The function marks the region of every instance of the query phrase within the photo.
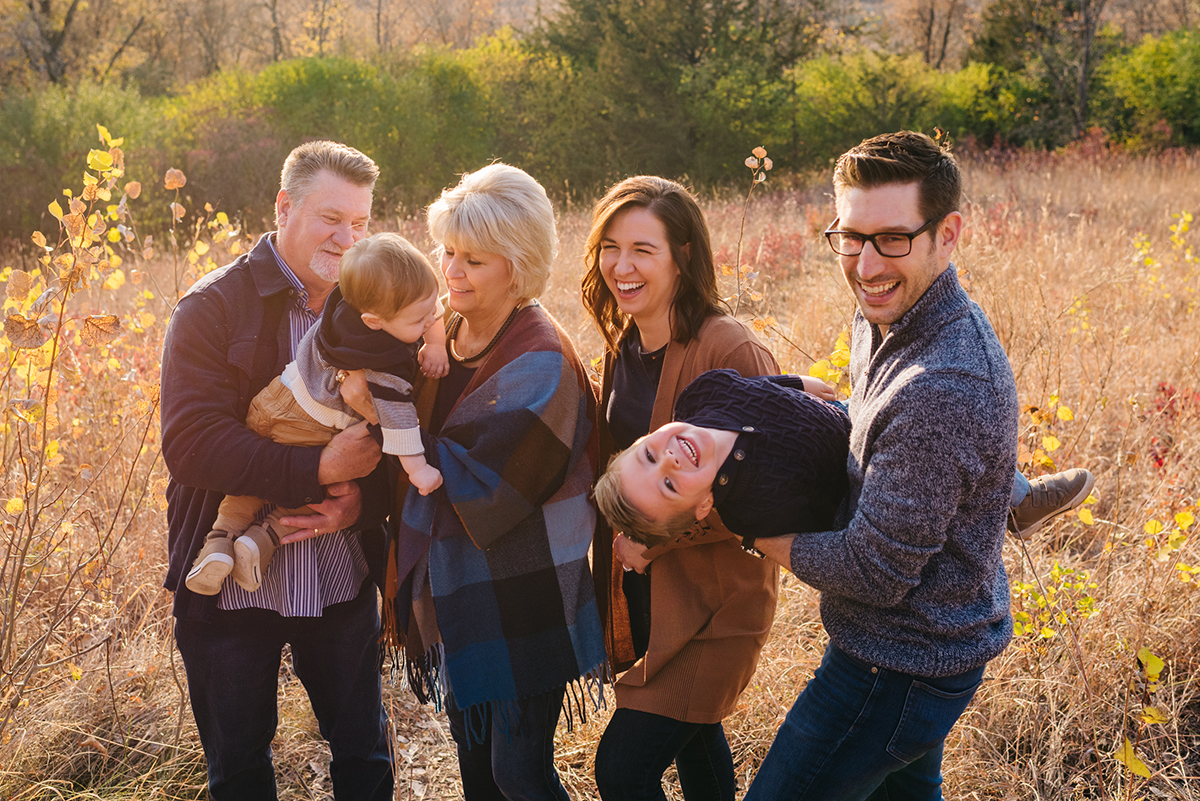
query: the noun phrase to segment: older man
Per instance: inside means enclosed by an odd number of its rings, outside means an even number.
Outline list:
[[[901,132],[867,140],[839,158],[834,175],[837,218],[826,233],[858,305],[852,331],[850,487],[839,518],[840,530],[756,541],[752,544],[821,592],[821,616],[830,639],[822,664],[790,710],[747,796],[747,801],[794,799],[940,799],[943,740],[978,689],[986,663],[1004,650],[1012,635],[1008,585],[1001,555],[1016,461],[1018,402],[1009,361],[985,315],[966,295],[949,260],[962,231],[959,170],[952,155],[924,134]]]
[[[163,454],[172,478],[168,487],[170,563],[165,586],[175,593],[176,640],[186,669],[193,711],[207,759],[210,795],[214,800],[275,798],[271,745],[277,722],[277,682],[284,644],[290,646],[292,669],[303,684],[332,753],[330,776],[337,799],[391,799],[392,775],[378,666],[378,610],[375,584],[383,569],[383,529],[388,493],[378,463],[381,451],[362,423],[339,434],[323,449],[280,445],[250,432],[243,424],[251,398],[281,372],[337,282],[340,254],[366,235],[378,170],[372,159],[345,145],[320,140],[297,147],[285,161],[276,203],[277,231],[262,236],[251,252],[200,280],[180,301],[168,326],[162,362]],[[258,496],[287,509],[309,504],[317,513],[284,521],[304,528],[283,539],[260,589],[251,593],[228,581],[216,597],[190,593],[183,581],[226,494]]]

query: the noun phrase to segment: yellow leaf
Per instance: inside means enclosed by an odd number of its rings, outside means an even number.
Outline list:
[[[1153,682],[1157,682],[1164,667],[1165,663],[1151,652],[1148,648],[1144,647],[1138,651],[1137,656],[1139,662],[1142,666],[1145,674],[1148,679]]]
[[[78,666],[71,662],[68,662],[67,665],[69,673],[73,681],[80,681],[82,678],[82,671]]]
[[[102,171],[110,169],[113,165],[113,158],[107,151],[97,150],[90,150],[88,156],[88,168],[97,171]]]
[[[1144,524],[1144,530],[1146,534],[1152,537],[1162,532],[1164,527],[1162,523],[1156,519],[1151,519]]]
[[[1059,419],[1063,421],[1070,421],[1074,419],[1074,415],[1070,408],[1065,406],[1061,406],[1057,409],[1056,413]]]
[[[1185,530],[1191,527],[1195,522],[1195,518],[1192,512],[1186,510],[1176,514],[1174,518],[1177,525],[1180,529]]]
[[[57,201],[52,201],[48,208],[51,214],[57,219],[61,221],[64,213],[63,210]]]
[[[1061,447],[1061,443],[1057,438],[1052,435],[1043,436],[1042,445],[1046,452],[1051,453]]]
[[[35,231],[32,235],[32,242],[40,248],[47,248],[47,241],[44,235],[41,231]]]
[[[116,290],[125,284],[125,274],[120,270],[114,270],[107,278],[103,285],[104,288],[110,290]]]
[[[1113,757],[1124,765],[1130,771],[1136,775],[1146,778],[1151,778],[1151,772],[1144,762],[1138,758],[1128,738],[1126,738],[1123,747],[1114,753]]]
[[[205,242],[201,240],[197,240],[194,246],[194,249],[196,253],[202,256],[206,254],[209,250],[209,245]]]
[[[18,497],[13,497],[8,500],[5,505],[5,511],[10,515],[15,516],[21,514],[25,509],[25,503],[23,499]]]
[[[830,362],[825,359],[821,359],[812,365],[808,372],[809,375],[826,381],[832,366]]]
[[[100,140],[105,144],[111,144],[111,136],[107,128],[103,125],[97,124],[96,126]]]
[[[110,357],[106,363],[108,368],[113,371],[117,371],[120,367],[120,363],[116,358]]]
[[[1056,635],[1056,631],[1048,627],[1043,627],[1040,632],[1039,637],[1042,639],[1053,639]]]
[[[152,327],[156,321],[156,316],[152,313],[147,311],[141,312],[140,320],[140,324],[143,329]]]
[[[1079,519],[1086,525],[1094,525],[1094,518],[1090,510],[1081,507],[1078,512]]]
[[[1148,706],[1139,711],[1139,717],[1144,723],[1162,725],[1169,722],[1169,717],[1161,710],[1156,707]]]

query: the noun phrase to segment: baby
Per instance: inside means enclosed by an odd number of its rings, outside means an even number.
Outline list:
[[[426,462],[411,391],[418,367],[428,375],[442,376],[448,367],[444,328],[440,323],[437,276],[427,259],[409,242],[397,234],[380,233],[355,243],[341,258],[338,285],[327,300],[321,318],[297,345],[296,357],[277,378],[253,399],[246,418],[247,428],[283,444],[314,446],[326,444],[336,433],[363,419],[340,398],[340,383],[347,371],[363,369],[382,433],[382,451],[396,455],[414,487],[424,496],[442,484],[441,472]],[[294,510],[277,509],[258,525],[251,525],[265,502],[250,496],[227,496],[220,505],[218,516],[184,583],[196,594],[216,595],[228,574],[247,591],[257,590],[281,537],[295,530],[278,522],[283,515],[312,513],[307,507]]]
[[[800,376],[765,376],[745,378],[730,369],[705,372],[685,388],[675,403],[675,420],[640,439],[613,459],[595,487],[596,505],[615,530],[648,549],[665,544],[688,533],[715,508],[725,527],[742,538],[743,548],[753,551],[754,538],[833,529],[835,513],[847,488],[846,467],[850,422],[841,404],[829,403],[805,392]],[[1025,540],[1051,517],[1080,505],[1089,495],[1094,479],[1088,470],[1074,468],[1029,482],[1018,472],[1008,519],[1008,530]]]
[[[675,420],[645,436],[614,458],[595,486],[596,505],[616,530],[645,547],[659,546],[686,534],[715,507],[726,528],[744,538],[829,529],[848,483],[846,474],[850,421],[844,410],[804,391],[801,377],[795,375],[744,377],[731,369],[706,371],[685,388],[675,403]]]

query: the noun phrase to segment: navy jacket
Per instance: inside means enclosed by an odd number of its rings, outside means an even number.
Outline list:
[[[173,612],[178,617],[209,619],[216,608],[217,597],[192,594],[183,583],[186,575],[217,515],[218,506],[225,495],[252,495],[288,508],[324,500],[324,492],[317,478],[321,449],[281,445],[253,433],[243,425],[252,398],[281,372],[291,356],[286,310],[297,292],[281,271],[264,235],[250,253],[200,279],[178,303],[167,329],[162,360],[161,411],[163,455],[171,477],[168,487],[169,565],[164,586],[175,593]],[[389,504],[386,470],[382,465],[359,483],[363,491],[362,542],[374,580],[381,585],[385,556],[383,520]]]

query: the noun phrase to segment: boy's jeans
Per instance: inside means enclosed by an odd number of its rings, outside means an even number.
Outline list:
[[[921,678],[871,666],[854,659],[830,643],[818,670],[790,710],[746,796],[744,801],[858,801],[865,798],[871,801],[936,801],[942,798],[940,770],[944,739],[969,703],[981,681],[984,667],[946,678]]]

